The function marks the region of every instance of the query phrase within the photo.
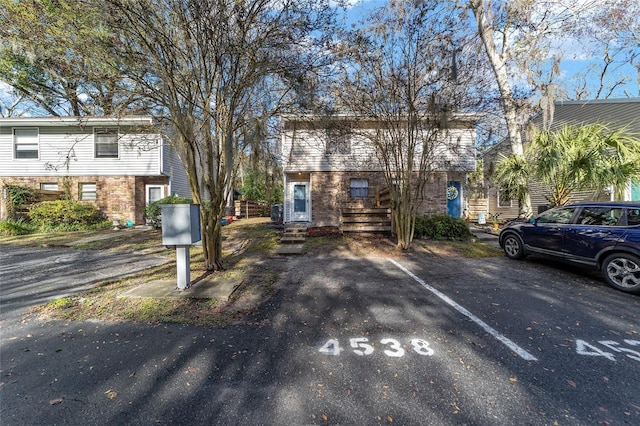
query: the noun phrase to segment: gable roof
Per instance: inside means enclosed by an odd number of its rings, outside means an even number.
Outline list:
[[[625,128],[629,133],[640,135],[640,98],[624,98],[622,99],[611,99],[576,101],[557,101],[554,103],[555,109],[550,125],[550,130],[555,130],[565,125],[601,124],[613,128],[611,130]],[[543,114],[539,113],[530,121],[538,127],[542,127],[543,123]]]

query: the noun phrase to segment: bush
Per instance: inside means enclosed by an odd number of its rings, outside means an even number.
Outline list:
[[[148,223],[155,228],[159,228],[161,225],[161,209],[160,205],[165,204],[190,204],[194,202],[191,198],[181,197],[172,195],[159,200],[148,204],[145,208],[144,212],[144,216],[147,222]]]
[[[25,235],[35,232],[34,226],[22,219],[16,220],[0,221],[0,235],[6,236],[10,236]]]
[[[3,187],[7,194],[6,207],[7,205],[7,216],[9,220],[16,221],[21,219],[25,216],[21,211],[29,204],[36,202],[37,198],[35,190],[32,188],[16,185],[7,184]]]
[[[29,217],[34,225],[42,230],[61,230],[66,231],[92,229],[100,228],[106,226],[105,222],[110,224],[95,205],[76,202],[68,200],[58,200],[54,201],[47,201],[41,202],[32,206],[29,211]]]
[[[424,238],[436,239],[467,240],[473,237],[470,231],[468,223],[461,219],[452,217],[445,215],[432,215],[430,216],[421,216],[416,218],[416,221],[414,237],[419,239]]]

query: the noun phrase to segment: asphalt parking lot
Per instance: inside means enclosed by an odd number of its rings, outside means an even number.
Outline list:
[[[4,424],[247,424],[429,424],[458,425],[529,424],[533,425],[640,424],[640,298],[609,289],[596,274],[540,261],[515,262],[505,258],[469,259],[428,257],[418,254],[393,259],[371,256],[331,255],[274,258],[288,266],[275,294],[245,321],[220,329],[174,325],[57,321],[43,322],[22,316],[30,303],[37,304],[43,297],[8,297],[7,289],[22,285],[26,291],[36,291],[56,274],[37,274],[42,265],[31,260],[22,264],[6,245],[0,248],[1,332],[0,421]],[[40,251],[41,262],[56,262],[65,253]]]

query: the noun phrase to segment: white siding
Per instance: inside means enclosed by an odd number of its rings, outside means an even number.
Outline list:
[[[325,130],[289,130],[282,135],[282,151],[284,172],[307,171],[382,171],[380,164],[375,155],[375,149],[369,138],[365,137],[363,131],[351,134],[351,154],[327,154],[327,143]],[[440,137],[433,149],[434,153],[430,158],[429,167],[436,171],[470,171],[475,170],[475,130],[467,128],[448,130],[444,136]]]
[[[59,176],[110,175],[151,176],[160,174],[160,150],[158,146],[160,136],[156,134],[122,134],[122,128],[119,141],[119,158],[94,158],[94,142],[93,127],[66,126],[56,127],[40,127],[32,124],[28,127],[38,127],[39,131],[39,159],[14,159],[13,127],[3,125],[0,121],[0,176]]]

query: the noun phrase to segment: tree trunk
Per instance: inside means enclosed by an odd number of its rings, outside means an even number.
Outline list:
[[[508,135],[511,146],[512,153],[519,156],[523,156],[523,147],[522,138],[518,121],[518,112],[516,103],[510,86],[507,68],[505,53],[499,54],[495,40],[492,27],[488,20],[485,5],[485,0],[470,0],[469,4],[475,17],[479,35],[482,41],[490,63],[492,67],[501,96],[501,104],[503,108],[504,116],[506,122]],[[520,214],[527,216],[531,214],[531,201],[528,191],[523,200],[519,200]],[[508,48],[503,45],[503,49]]]

